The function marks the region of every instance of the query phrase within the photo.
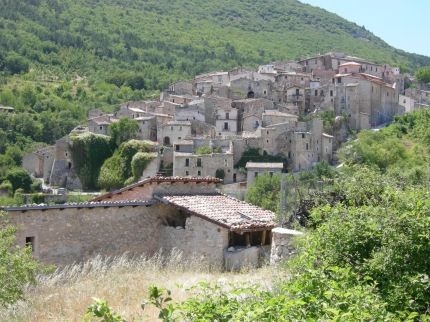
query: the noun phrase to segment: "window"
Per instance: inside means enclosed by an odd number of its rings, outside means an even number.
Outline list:
[[[254,176],[255,178],[258,177],[258,172],[254,172]]]
[[[337,83],[341,83],[341,77],[338,77],[337,79]]]
[[[289,150],[288,155],[289,160],[291,157],[291,152]]]
[[[202,162],[201,158],[198,158],[197,161],[197,167],[202,167]]]
[[[179,130],[182,131],[182,126],[180,126]]]
[[[303,132],[302,134],[302,138],[304,139],[305,138],[305,134]]]
[[[322,89],[320,92],[320,96],[324,96],[324,91]]]
[[[26,237],[25,240],[25,245],[26,247],[30,247],[33,253],[34,253],[35,247],[35,237],[33,236],[29,236],[31,237]]]
[[[347,73],[347,68],[344,68],[344,72]]]
[[[296,96],[299,96],[300,94],[299,89],[296,89]]]
[[[171,131],[173,131],[173,126],[171,126]]]
[[[175,148],[176,151],[179,151],[180,150],[180,146],[178,145],[176,145]]]
[[[189,160],[187,157],[185,160],[185,166],[188,167],[189,167]]]
[[[317,96],[318,96],[318,90],[315,90],[314,95]]]
[[[197,174],[199,176],[201,176],[201,171],[199,170]]]
[[[333,90],[330,90],[330,95],[332,98],[333,94]]]
[[[265,96],[267,94],[267,90],[264,90],[263,93]]]
[[[226,113],[225,116],[226,114],[226,119],[229,120],[229,113],[227,111]]]
[[[104,128],[101,126],[98,128],[101,130]]]
[[[187,171],[185,172],[186,176],[189,176],[189,171]]]
[[[309,146],[307,142],[306,144],[306,150],[310,149],[309,148]]]
[[[228,130],[229,129],[228,124],[228,122],[224,122],[224,130]]]

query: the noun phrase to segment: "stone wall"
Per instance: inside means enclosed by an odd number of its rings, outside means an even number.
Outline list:
[[[288,259],[290,257],[295,254],[296,250],[294,243],[294,239],[303,235],[301,232],[293,230],[278,227],[272,230],[272,239],[271,250],[270,263],[274,264],[284,259]]]
[[[172,227],[169,220],[178,216],[180,211],[173,207],[160,204],[148,206],[139,206],[80,208],[52,209],[44,210],[12,211],[8,217],[10,223],[17,226],[17,242],[18,246],[24,246],[27,238],[34,238],[34,257],[42,262],[61,266],[87,260],[97,255],[110,256],[118,256],[126,253],[130,255],[152,255],[162,250],[164,254],[170,253],[173,248],[182,251],[185,259],[196,258],[209,265],[219,267],[223,267],[223,253],[228,245],[228,230],[195,216],[189,216],[186,220],[185,227]]]
[[[160,247],[164,250],[169,250],[174,248],[182,252],[185,258],[195,258],[204,263],[208,263],[218,268],[222,268],[224,259],[223,251],[228,247],[228,230],[195,216],[191,216],[186,219],[185,227],[181,227],[161,226],[160,235]]]

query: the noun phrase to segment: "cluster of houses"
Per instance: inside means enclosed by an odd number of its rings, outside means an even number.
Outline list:
[[[258,150],[260,154],[281,157],[284,161],[283,171],[296,172],[312,168],[315,164],[324,160],[331,163],[335,157],[335,151],[346,138],[349,130],[358,131],[390,122],[395,115],[403,113],[406,107],[399,104],[399,96],[404,94],[404,78],[397,67],[376,64],[363,59],[339,53],[330,53],[292,62],[277,62],[260,66],[256,70],[239,68],[226,72],[215,72],[199,75],[192,80],[173,83],[161,93],[159,100],[129,102],[121,105],[115,113],[109,114],[94,110],[89,113],[88,123],[73,131],[109,135],[109,125],[124,117],[135,120],[139,126],[138,139],[159,142],[159,152],[152,168],[155,173],[145,173],[146,176],[160,174],[186,177],[215,176],[223,179],[226,184],[244,181],[247,177],[247,167],[236,167],[243,154],[250,150]],[[52,148],[36,152],[24,158],[24,165],[31,173],[44,178],[50,185],[63,186],[72,189],[80,187],[67,146],[67,138],[63,138]],[[331,127],[325,127],[318,115],[325,111],[331,111],[336,117]]]
[[[31,246],[35,257],[46,262],[62,265],[84,260],[98,254],[113,256],[127,252],[131,254],[153,254],[162,249],[169,251],[179,248],[187,257],[196,256],[212,265],[234,270],[245,265],[258,265],[264,260],[274,262],[293,253],[291,241],[299,232],[276,227],[276,214],[218,192],[222,183],[226,187],[251,183],[262,173],[297,172],[310,169],[320,161],[334,162],[336,150],[350,132],[376,127],[392,121],[393,117],[407,110],[407,100],[403,103],[403,97],[414,99],[419,96],[419,104],[425,104],[426,91],[421,89],[411,93],[404,91],[404,78],[398,68],[371,63],[363,59],[339,53],[329,53],[293,62],[277,62],[260,66],[255,70],[239,68],[226,72],[214,72],[196,76],[193,80],[175,82],[160,94],[159,100],[130,102],[121,105],[115,113],[108,114],[97,110],[90,111],[87,124],[78,127],[72,132],[110,135],[110,124],[125,118],[135,120],[139,126],[138,139],[156,142],[157,156],[145,170],[140,181],[123,189],[102,195],[87,203],[55,205],[31,205],[4,208],[10,215],[11,221],[18,226],[17,244]],[[55,146],[44,148],[26,156],[23,162],[28,171],[51,185],[72,189],[81,187],[71,156],[69,139],[65,137],[57,141]],[[327,126],[319,116],[323,112],[335,117]],[[245,154],[248,162],[242,162]]]

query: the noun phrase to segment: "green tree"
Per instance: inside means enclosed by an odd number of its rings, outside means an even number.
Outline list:
[[[12,304],[24,297],[24,288],[26,284],[30,283],[34,284],[36,281],[36,274],[40,271],[41,267],[32,257],[32,251],[30,247],[20,248],[15,248],[15,238],[16,228],[6,223],[4,214],[0,214],[0,283],[0,305],[4,306],[5,305]]]
[[[118,121],[110,125],[110,129],[112,141],[118,148],[122,143],[136,138],[139,130],[139,127],[137,121],[126,118],[122,118]]]
[[[11,183],[13,188],[13,192],[20,188],[24,190],[24,192],[31,192],[32,179],[31,178],[29,174],[22,168],[13,168],[9,170],[6,173],[5,179]]]
[[[271,176],[267,173],[256,177],[252,185],[248,189],[246,195],[246,201],[253,204],[269,210],[277,212],[279,209],[281,175],[276,174]]]
[[[425,67],[418,69],[415,75],[416,75],[417,80],[421,82],[422,83],[430,83],[430,66],[426,67]]]

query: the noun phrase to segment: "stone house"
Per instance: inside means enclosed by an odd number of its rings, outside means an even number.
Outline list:
[[[231,92],[231,98],[234,100],[250,98],[261,98],[272,99],[272,94],[273,82],[272,80],[262,79],[258,80],[243,78],[232,81],[230,86]]]
[[[111,114],[105,114],[91,118],[89,118],[87,122],[88,124],[88,131],[96,134],[106,135],[110,135],[109,126],[113,123],[118,121],[120,121]]]
[[[359,130],[390,122],[393,120],[394,115],[402,113],[398,103],[398,96],[396,93],[395,86],[385,82],[380,78],[367,74],[359,73],[351,74],[338,74],[333,78],[332,83],[336,86],[335,111],[337,115],[346,115],[350,121],[350,128]]]
[[[144,117],[139,117],[135,118],[136,122],[138,123],[139,129],[138,138],[141,140],[146,140],[157,141],[157,124],[156,117],[154,116],[142,116]]]
[[[174,249],[182,251],[185,259],[195,258],[214,267],[240,268],[241,262],[256,266],[265,255],[270,253],[272,236],[271,232],[275,225],[275,214],[271,212],[216,192],[216,185],[222,181],[214,178],[206,178],[152,177],[117,191],[105,194],[89,202],[78,204],[48,205],[33,205],[3,208],[8,214],[8,221],[17,226],[16,241],[19,246],[27,245],[31,247],[35,258],[43,262],[61,266],[84,261],[97,255],[110,256],[118,256],[126,253],[130,255],[152,255],[162,250],[167,254]]]
[[[275,124],[286,123],[290,122],[294,123],[298,121],[298,116],[292,114],[280,112],[279,110],[267,110],[263,112],[262,117],[262,126],[265,127]]]
[[[238,112],[238,131],[241,132],[248,131],[252,132],[256,130],[262,123],[262,115],[265,110],[270,110],[274,108],[274,105],[272,101],[262,98],[251,98],[249,99],[236,100],[232,102],[232,107],[236,108]]]
[[[230,82],[229,73],[227,72],[214,72],[210,73],[198,75],[194,78],[193,88],[193,92],[200,96],[204,94],[211,94],[219,88],[225,86],[229,86]]]
[[[168,89],[168,94],[181,95],[192,95],[193,93],[193,83],[190,81],[178,81],[168,86],[170,87]]]
[[[238,124],[238,109],[231,106],[225,105],[219,105],[216,110],[216,119],[215,123],[216,127],[216,131],[219,136],[223,136],[236,135],[238,130],[237,126]]]
[[[202,122],[206,121],[205,120],[205,106],[203,98],[198,100],[194,100],[183,105],[176,106],[175,113],[175,120],[178,121],[187,121],[196,120]]]
[[[12,113],[14,112],[14,108],[12,107],[0,105],[0,113]]]
[[[247,174],[247,186],[249,187],[258,176],[265,173],[272,175],[276,173],[282,173],[284,167],[283,163],[277,163],[255,162],[247,162],[246,166]]]
[[[32,175],[37,178],[43,178],[44,182],[48,182],[50,177],[51,172],[55,157],[55,146],[50,146],[41,148],[31,153],[26,154],[23,158],[22,163],[23,167]]]
[[[191,122],[187,121],[171,121],[163,125],[162,125],[160,133],[158,137],[158,141],[164,145],[172,145],[174,142],[191,137]]]

